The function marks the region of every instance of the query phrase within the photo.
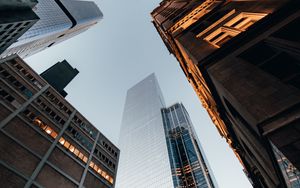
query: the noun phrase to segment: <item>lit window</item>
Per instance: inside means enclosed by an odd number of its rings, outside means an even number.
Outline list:
[[[49,127],[48,126],[45,130],[47,134],[51,134],[52,133],[52,129]]]
[[[34,121],[36,124],[41,125],[42,123],[42,121],[36,118]]]
[[[73,152],[77,157],[79,154],[79,150],[75,148],[74,152]]]
[[[73,145],[72,144],[69,148],[70,152],[72,152],[73,153],[75,149]]]
[[[94,165],[95,164],[91,161],[89,165],[92,169]]]
[[[83,160],[86,164],[88,159],[86,156],[85,157],[84,155]]]
[[[64,145],[65,141],[65,139],[64,138],[60,138],[59,141],[61,145]]]
[[[69,148],[70,144],[68,141],[65,141],[64,146],[65,148]]]
[[[80,152],[78,156],[80,159],[83,159],[84,155]]]
[[[97,173],[98,170],[98,166],[95,164],[93,168]]]
[[[214,46],[218,48],[219,48],[225,43],[237,35],[246,30],[252,25],[259,20],[266,16],[268,14],[258,13],[249,13],[243,12],[238,15],[225,24],[224,25],[213,32],[203,39],[205,40]]]
[[[53,131],[50,136],[54,138],[54,140],[57,136],[57,133],[54,131]]]
[[[102,171],[99,167],[97,171],[100,175]]]

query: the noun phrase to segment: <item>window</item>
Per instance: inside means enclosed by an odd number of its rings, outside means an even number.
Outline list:
[[[276,49],[270,46],[264,42],[260,42],[247,50],[238,56],[239,57],[252,64],[257,66],[264,71],[276,77],[282,81],[282,82],[287,83],[299,89],[300,89],[300,57],[294,54],[285,52],[277,48]]]
[[[252,25],[259,20],[266,16],[268,14],[260,13],[251,13],[243,12],[238,15],[210,34],[206,37],[203,39],[206,41],[218,48],[219,48],[225,43],[237,35],[246,30]]]
[[[56,43],[54,42],[50,44],[47,46],[50,47]]]
[[[12,27],[13,24],[9,24],[3,29],[8,29]]]

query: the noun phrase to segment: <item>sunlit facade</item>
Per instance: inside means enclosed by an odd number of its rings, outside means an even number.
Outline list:
[[[0,127],[0,166],[1,170],[0,182],[3,187],[59,187],[63,188],[68,187],[90,187],[113,188],[115,185],[119,154],[119,149],[114,145],[86,119],[52,87],[40,76],[35,72],[20,58],[14,55],[0,61],[0,120],[1,118]]]
[[[173,119],[169,119],[171,114],[167,112],[173,108],[165,108],[164,100],[158,83],[154,74],[151,74],[131,88],[127,92],[120,134],[119,145],[121,151],[118,175],[118,179],[116,183],[116,188],[139,188],[143,187],[152,188],[183,188],[206,187],[210,188],[215,187],[212,181],[205,157],[201,153],[200,145],[191,127],[191,123],[187,113],[176,109],[176,114],[181,114],[180,124],[176,123],[177,129],[181,127],[182,129],[186,128],[184,133],[175,141],[169,133],[176,126],[168,121]],[[170,142],[178,142],[182,141],[179,150],[175,150]],[[188,150],[183,150],[184,147],[189,147]],[[183,160],[178,160],[181,156]],[[178,166],[173,165],[178,162]],[[174,107],[180,106],[179,104]]]
[[[0,59],[1,58],[14,54],[18,54],[21,58],[27,57],[63,41],[72,37],[86,30],[97,23],[103,17],[102,13],[94,2],[89,1],[71,0],[39,0],[37,5],[33,9],[40,19],[13,44],[5,51],[0,55]]]
[[[192,123],[188,114],[184,106],[181,103],[177,103],[169,107],[162,109],[162,113],[164,121],[164,125],[171,169],[174,186],[176,188],[180,188],[184,187],[189,188],[216,188],[217,184],[210,169],[202,148],[194,130]]]
[[[245,173],[254,187],[287,187],[283,172],[278,164],[271,147],[273,143],[295,168],[300,169],[300,151],[299,147],[300,137],[299,126],[300,82],[300,54],[299,50],[300,16],[300,0],[253,0],[249,1],[209,0],[181,0],[175,1],[164,0],[151,13],[154,26],[170,53],[174,55],[178,61],[181,68],[220,134],[227,142],[241,163]]]

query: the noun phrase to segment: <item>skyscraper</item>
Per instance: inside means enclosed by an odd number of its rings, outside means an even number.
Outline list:
[[[19,38],[18,41],[13,44],[5,51],[0,55],[0,58],[2,58],[12,54],[17,54],[21,57],[26,57],[45,49],[74,36],[86,30],[90,27],[98,22],[103,16],[101,12],[94,2],[75,0],[39,0],[37,5],[33,9],[40,19],[40,20]]]
[[[33,70],[20,58],[14,55],[0,60],[0,172],[0,177],[1,187],[23,187],[27,188],[31,187],[62,188],[77,187],[100,188],[114,188],[119,155],[119,149],[115,146],[95,127],[79,112],[68,102],[52,87]]]
[[[162,109],[166,139],[168,148],[169,157],[173,180],[174,188],[189,187],[202,188],[206,187],[209,188],[213,188],[218,187],[211,172],[207,164],[207,161],[195,132],[191,121],[188,113],[182,104],[177,103],[169,107]]]
[[[63,62],[59,62],[49,68],[42,73],[41,72],[41,77],[42,77],[65,98],[67,96],[67,92],[63,90],[72,80],[79,72],[76,68],[74,68],[65,60],[61,61]]]
[[[186,77],[194,89],[204,107],[207,111],[220,134],[228,143],[243,166],[246,173],[254,187],[287,187],[287,183],[271,146],[273,143],[278,149],[296,168],[300,169],[300,133],[299,125],[300,103],[300,40],[299,36],[300,30],[300,0],[253,0],[249,1],[211,0],[163,0],[157,8],[151,13],[155,27],[167,48],[177,59]]]
[[[172,149],[167,143],[170,137],[169,132],[166,136],[167,131],[164,127],[169,127],[173,125],[169,124],[164,124],[163,115],[168,115],[164,100],[158,82],[154,74],[152,74],[147,77],[128,90],[124,109],[119,142],[119,146],[121,151],[117,184],[115,185],[119,188],[129,187],[132,188],[151,187],[155,188],[159,187],[168,188],[177,187],[177,179],[182,180],[185,178],[189,178],[188,183],[192,175],[181,176],[175,177],[174,167],[177,168],[177,166],[172,166],[174,162],[174,158],[187,154],[185,153],[174,154],[174,152],[180,152]],[[197,168],[199,167],[199,163],[193,163],[193,167]],[[182,164],[186,165],[187,160],[181,160]],[[195,172],[196,176],[197,175],[202,173]],[[187,173],[187,171],[182,172]]]
[[[36,6],[37,2],[37,0],[26,0],[20,1],[14,0],[4,1],[6,0],[1,0],[0,3],[0,54],[4,51],[12,44],[21,36],[35,23],[39,20],[39,17],[36,15],[32,9]]]

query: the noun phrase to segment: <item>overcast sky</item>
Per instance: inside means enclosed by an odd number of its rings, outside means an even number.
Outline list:
[[[91,122],[114,143],[118,145],[118,139],[123,107],[125,102],[126,91],[135,84],[151,73],[155,72],[161,87],[167,106],[174,104],[176,102],[182,102],[189,113],[210,165],[220,188],[246,188],[251,186],[243,172],[242,167],[225,141],[220,136],[187,80],[180,68],[174,56],[170,55],[151,22],[150,12],[157,6],[161,0],[99,0],[95,0],[101,10],[104,14],[104,19],[89,30],[75,37],[28,58],[24,60],[31,65],[38,73],[40,73],[55,63],[65,59],[74,67],[81,71],[77,76],[66,88],[68,95],[66,99],[74,106]]]

